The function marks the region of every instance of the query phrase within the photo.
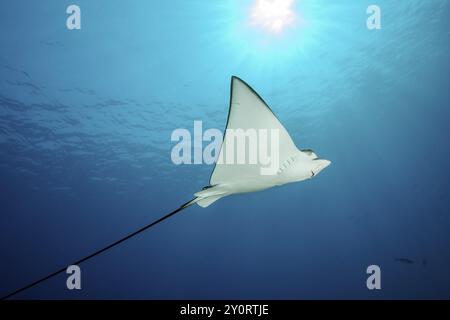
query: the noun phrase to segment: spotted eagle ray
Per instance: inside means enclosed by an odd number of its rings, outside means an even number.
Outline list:
[[[101,249],[71,264],[78,265],[114,247],[172,216],[195,203],[202,207],[206,207],[223,197],[235,194],[254,192],[289,183],[303,181],[315,177],[332,162],[320,158],[310,149],[298,149],[295,145],[287,131],[264,100],[245,82],[236,76],[232,76],[231,82],[229,111],[224,138],[219,153],[219,159],[226,152],[227,146],[233,143],[234,137],[227,135],[228,129],[278,130],[278,157],[279,169],[273,174],[262,175],[261,171],[263,164],[259,163],[237,163],[217,162],[212,172],[208,186],[194,194],[195,197],[178,208],[155,221],[137,230]],[[34,286],[65,271],[67,267],[64,267],[52,273],[1,298],[3,300]]]

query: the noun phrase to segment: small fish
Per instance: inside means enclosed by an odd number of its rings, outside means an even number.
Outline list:
[[[406,264],[414,264],[414,261],[410,259],[406,258],[395,258],[394,260],[398,262],[400,262]]]

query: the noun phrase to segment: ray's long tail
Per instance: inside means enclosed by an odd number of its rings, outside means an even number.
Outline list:
[[[87,256],[71,264],[73,265],[78,265],[108,250],[143,232],[152,227],[165,220],[178,213],[184,209],[197,202],[199,199],[197,197],[185,203],[175,210],[156,220],[139,229],[116,241],[103,248],[98,250]],[[39,284],[57,275],[66,271],[67,267],[64,267],[44,277],[10,293],[0,298],[0,300],[4,300],[9,298],[15,295]]]

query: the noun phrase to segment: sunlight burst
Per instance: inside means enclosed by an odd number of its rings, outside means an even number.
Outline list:
[[[251,9],[250,16],[251,24],[259,27],[270,33],[276,34],[280,34],[285,28],[294,24],[296,17],[292,7],[295,0],[256,0]]]

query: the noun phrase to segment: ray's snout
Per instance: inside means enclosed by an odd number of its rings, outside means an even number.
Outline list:
[[[322,160],[323,162],[322,170],[329,166],[331,163],[331,161],[329,160]]]
[[[313,170],[314,176],[321,172],[323,170],[331,164],[331,161],[323,159],[319,159],[314,161],[315,162],[315,166]]]

